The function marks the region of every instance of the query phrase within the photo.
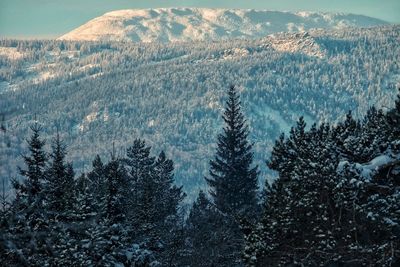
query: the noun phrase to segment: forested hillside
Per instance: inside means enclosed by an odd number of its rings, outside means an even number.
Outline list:
[[[108,159],[114,145],[116,155],[124,155],[135,139],[140,137],[155,148],[155,153],[165,150],[168,157],[174,158],[177,184],[182,186],[192,200],[199,189],[205,187],[203,176],[207,175],[208,164],[215,147],[213,139],[218,133],[224,92],[232,83],[239,88],[250,131],[249,141],[254,142],[255,160],[263,174],[267,171],[263,163],[274,141],[281,132],[288,132],[301,113],[307,122],[337,121],[345,116],[347,110],[352,109],[354,118],[366,113],[372,104],[385,109],[392,107],[400,72],[399,25],[364,29],[351,29],[336,31],[312,31],[307,33],[277,34],[254,40],[238,40],[228,41],[170,44],[46,41],[26,41],[0,40],[0,111],[4,117],[5,131],[1,130],[1,176],[6,177],[16,176],[16,166],[21,164],[20,154],[28,151],[24,140],[30,135],[29,127],[35,119],[44,127],[43,138],[50,139],[56,136],[57,128],[68,149],[68,157],[77,173],[89,170],[90,163],[96,154]]]
[[[163,151],[157,154],[141,139],[135,139],[124,153],[117,156],[114,145],[109,160],[95,155],[89,172],[78,175],[74,172],[73,163],[66,160],[67,150],[59,131],[51,141],[41,137],[44,129],[37,122],[30,125],[30,136],[26,141],[29,151],[22,156],[23,162],[18,168],[23,180],[13,180],[14,198],[1,195],[0,220],[0,262],[6,266],[111,266],[159,267],[164,266],[221,266],[225,267],[260,266],[373,266],[396,267],[400,262],[400,89],[393,107],[384,111],[372,106],[361,119],[354,119],[350,111],[335,126],[328,122],[309,127],[301,116],[286,137],[283,133],[275,142],[271,155],[266,157],[268,167],[278,173],[277,179],[261,188],[257,185],[258,166],[254,161],[254,145],[249,142],[250,129],[244,115],[239,92],[232,86],[228,91],[215,151],[209,163],[209,173],[205,178],[208,193],[201,191],[186,217],[183,201],[186,196],[182,188],[174,184],[174,159],[167,157]]]

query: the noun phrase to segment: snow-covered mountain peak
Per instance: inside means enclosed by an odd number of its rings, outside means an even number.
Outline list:
[[[314,28],[331,29],[338,29],[348,27],[367,27],[385,24],[387,23],[378,19],[359,15],[339,13],[299,12],[294,13],[290,12],[247,9],[221,9],[199,8],[159,8],[157,9],[143,9],[121,10],[109,12],[92,20],[59,38],[63,40],[82,40],[97,41],[101,40],[118,41],[151,42],[204,41],[217,40],[233,38],[256,38],[263,37],[269,34],[279,32],[291,32],[306,31]]]

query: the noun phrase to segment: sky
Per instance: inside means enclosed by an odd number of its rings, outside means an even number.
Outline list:
[[[143,8],[172,7],[197,7],[220,8],[234,8],[263,9],[285,11],[309,11],[342,12],[360,14],[382,19],[392,23],[400,23],[400,0],[196,0],[84,0],[0,0],[0,38],[37,39],[45,39],[54,38],[68,32],[90,20],[109,11],[122,9]]]

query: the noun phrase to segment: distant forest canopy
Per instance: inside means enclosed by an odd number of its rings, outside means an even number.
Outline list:
[[[28,130],[35,116],[44,129],[43,137],[51,141],[58,129],[68,149],[68,160],[73,161],[76,173],[88,171],[91,161],[97,153],[109,159],[110,146],[105,143],[114,142],[117,154],[123,154],[133,141],[140,137],[157,150],[165,150],[168,157],[174,158],[177,184],[182,185],[192,201],[200,188],[205,188],[204,176],[208,173],[208,161],[216,147],[212,139],[219,133],[224,91],[231,84],[238,85],[250,131],[249,140],[254,143],[255,160],[260,166],[260,185],[266,177],[275,177],[276,173],[269,172],[263,162],[281,132],[288,133],[300,114],[304,116],[306,122],[339,121],[351,109],[355,118],[361,117],[373,105],[387,109],[392,107],[400,72],[399,26],[385,26],[376,28],[329,31],[320,30],[294,34],[277,34],[256,40],[239,40],[215,42],[151,44],[0,40],[0,112],[4,117],[7,132],[1,132],[1,176],[6,177],[18,176],[15,168],[22,163],[19,155],[28,151],[24,141],[30,134]]]
[[[335,125],[329,122],[308,126],[301,116],[287,135],[282,134],[276,139],[270,156],[266,156],[266,166],[278,173],[277,179],[258,187],[259,166],[254,163],[254,145],[249,140],[250,129],[244,115],[239,91],[232,86],[228,90],[219,134],[214,140],[216,148],[209,162],[209,174],[204,178],[207,184],[207,193],[201,190],[187,215],[183,202],[186,196],[182,187],[174,184],[174,158],[169,159],[163,151],[156,155],[142,139],[134,139],[123,155],[117,155],[113,149],[109,160],[104,161],[99,155],[95,156],[89,172],[76,175],[72,163],[66,160],[67,149],[58,131],[49,148],[42,137],[43,127],[36,122],[31,125],[27,144],[30,151],[22,156],[23,162],[19,169],[22,180],[13,179],[14,198],[3,191],[0,197],[0,262],[7,266],[118,266],[135,267],[188,266],[259,267],[274,266],[373,266],[396,267],[400,262],[400,88],[393,108],[385,110],[371,107],[361,119],[355,119],[349,110]],[[113,140],[106,140],[104,144],[110,144]]]

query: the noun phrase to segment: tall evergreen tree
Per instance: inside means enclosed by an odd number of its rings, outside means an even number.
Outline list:
[[[106,178],[105,167],[99,155],[96,156],[92,163],[92,170],[88,173],[87,178],[88,182],[87,183],[88,189],[92,192],[94,200],[93,204],[93,208],[95,209],[97,214],[101,214],[105,209],[105,199],[107,188],[107,182]]]
[[[133,145],[127,149],[127,158],[124,160],[127,166],[129,175],[129,194],[130,196],[128,200],[129,210],[129,220],[132,224],[132,228],[136,229],[135,234],[142,237],[146,233],[152,232],[154,225],[152,215],[156,208],[154,195],[156,183],[155,183],[153,170],[155,158],[150,156],[151,147],[148,147],[143,140],[137,139],[133,143]]]
[[[125,219],[126,211],[124,211],[126,198],[125,190],[126,178],[126,171],[124,167],[120,164],[120,160],[112,156],[111,161],[105,166],[106,186],[106,199],[105,197],[106,205],[106,209],[105,216],[111,224],[116,223],[122,223]]]
[[[5,249],[7,263],[11,266],[32,266],[49,264],[51,260],[48,256],[52,254],[52,247],[48,240],[49,227],[48,223],[47,214],[44,204],[45,170],[47,163],[47,155],[44,149],[45,141],[40,139],[40,133],[42,129],[37,122],[30,128],[33,132],[28,142],[29,155],[22,156],[27,169],[20,169],[20,173],[25,178],[20,182],[14,180],[14,185],[16,197],[11,207],[11,212],[9,218],[9,227],[6,232],[6,238]]]
[[[206,180],[211,189],[210,193],[217,208],[224,212],[234,215],[247,215],[252,214],[257,206],[257,184],[258,166],[253,167],[253,158],[252,145],[248,140],[249,130],[245,119],[241,109],[241,104],[238,93],[234,86],[230,86],[228,93],[228,99],[226,102],[226,108],[223,117],[225,124],[223,131],[218,137],[217,149],[215,159],[210,161],[210,177],[206,177]]]
[[[254,219],[258,209],[257,196],[258,185],[257,187],[258,166],[253,167],[253,161],[252,144],[247,140],[249,133],[248,126],[241,110],[241,104],[238,93],[234,86],[230,86],[228,93],[228,98],[226,102],[226,107],[223,117],[225,124],[222,134],[218,135],[217,149],[215,159],[210,161],[210,166],[209,177],[205,178],[210,188],[210,194],[213,200],[218,216],[214,216],[213,229],[203,229],[207,231],[217,232],[222,243],[218,244],[212,243],[209,244],[213,252],[210,260],[220,266],[241,266],[241,252],[244,242],[244,238],[239,225],[241,220],[246,218],[250,219]],[[206,216],[213,217],[211,213]],[[203,234],[208,235],[211,233],[204,233]]]
[[[29,140],[27,140],[30,156],[24,155],[23,158],[27,169],[20,169],[20,173],[25,179],[22,184],[17,182],[14,184],[16,191],[17,197],[27,198],[26,199],[27,202],[33,203],[37,200],[36,198],[43,189],[44,180],[45,176],[44,176],[47,159],[47,155],[44,149],[45,141],[40,139],[40,133],[42,129],[38,123],[35,123],[31,128],[32,134]]]
[[[98,155],[93,162],[93,170],[88,174],[87,182],[82,176],[80,183],[83,187],[79,201],[86,202],[86,210],[78,209],[77,211],[88,217],[89,221],[83,221],[82,224],[89,229],[84,232],[89,234],[88,240],[81,240],[80,244],[85,248],[80,252],[85,251],[82,255],[82,259],[88,259],[92,264],[100,266],[113,266],[124,258],[123,250],[127,248],[130,239],[129,234],[131,229],[127,222],[127,214],[128,212],[126,203],[127,197],[127,187],[128,187],[126,171],[119,158],[116,158],[112,152],[110,161],[104,165]],[[94,199],[94,204],[87,203],[90,199]]]
[[[95,196],[94,198],[95,193],[91,189],[89,180],[85,174],[81,174],[76,180],[75,189],[75,198],[73,219],[74,225],[75,230],[72,235],[74,247],[73,250],[75,254],[74,258],[79,265],[85,265],[90,259],[89,255],[91,254],[90,247],[92,243],[91,236],[91,230],[95,229],[93,225],[97,226],[100,222],[99,217]]]
[[[197,199],[193,204],[186,222],[186,234],[187,238],[186,245],[186,255],[182,256],[183,266],[192,266],[196,267],[205,266],[238,266],[238,258],[240,258],[241,243],[240,234],[240,230],[236,225],[232,225],[233,221],[229,215],[223,213],[217,209],[213,203],[209,200],[204,192],[200,191]]]
[[[68,212],[71,212],[74,204],[74,172],[71,164],[65,162],[66,152],[66,148],[62,141],[58,132],[52,144],[52,151],[50,155],[51,161],[49,167],[46,171],[46,190],[45,190],[48,209],[57,216],[66,216]]]
[[[163,151],[157,158],[152,157],[150,153],[150,147],[146,146],[145,142],[141,140],[135,140],[133,144],[127,151],[127,156],[124,161],[128,171],[128,185],[129,190],[128,195],[128,221],[130,225],[130,229],[133,229],[132,235],[132,240],[157,253],[158,257],[164,262],[173,262],[176,257],[177,246],[182,242],[177,239],[181,231],[179,226],[182,218],[179,212],[179,207],[181,202],[185,196],[181,187],[174,186],[173,164],[172,160],[168,159]]]
[[[174,168],[173,161],[167,158],[163,150],[157,158],[155,162],[154,168],[157,185],[156,197],[156,201],[158,205],[156,213],[158,218],[155,220],[164,220],[170,216],[174,216],[178,213],[178,209],[181,202],[184,199],[185,195],[182,191],[182,186],[178,187],[179,186],[174,185]]]

